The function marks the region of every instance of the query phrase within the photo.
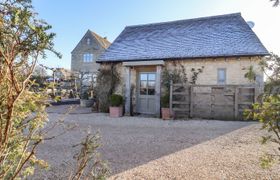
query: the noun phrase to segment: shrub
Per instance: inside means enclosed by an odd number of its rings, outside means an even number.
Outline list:
[[[33,9],[31,0],[5,0],[0,2],[0,118],[0,179],[8,180],[21,179],[35,179],[28,177],[34,174],[36,168],[45,168],[49,165],[45,161],[37,158],[37,148],[43,142],[54,138],[59,135],[50,134],[52,129],[58,124],[62,124],[61,119],[56,123],[52,123],[50,128],[44,127],[48,122],[48,117],[46,111],[47,92],[42,89],[34,89],[34,82],[31,78],[39,59],[46,58],[47,51],[50,51],[61,57],[61,55],[53,49],[54,45],[53,41],[55,34],[50,32],[51,26],[42,20],[38,18],[37,14]],[[92,179],[103,178],[107,172],[100,164],[95,162],[95,150],[97,146],[94,136],[88,136],[81,146],[81,155],[77,162],[79,168],[76,172],[78,175],[70,179],[80,179],[80,174],[85,174],[88,168],[90,175],[96,175]],[[66,132],[68,127],[63,126]],[[52,96],[54,97],[54,85]],[[93,162],[92,166],[88,162]],[[61,135],[65,132],[60,132]]]
[[[161,97],[161,106],[164,108],[169,108],[169,102],[170,98],[168,93],[167,93]]]
[[[275,143],[277,148],[275,150],[273,146],[270,147],[273,153],[265,153],[261,158],[261,166],[265,168],[270,167],[274,161],[275,162],[280,163],[280,104],[280,86],[279,88],[280,80],[280,57],[277,55],[272,53],[270,56],[263,60],[260,64],[264,73],[267,75],[267,82],[265,90],[263,94],[258,97],[258,102],[253,104],[253,109],[247,110],[244,112],[248,119],[253,119],[257,120],[262,123],[262,129],[267,130],[268,134],[262,137],[261,144],[265,144],[269,142]]]
[[[110,105],[114,107],[118,107],[122,105],[123,103],[123,97],[122,96],[117,94],[114,94],[110,96]]]
[[[82,99],[88,100],[89,98],[89,93],[86,91],[82,93],[81,98]]]
[[[254,70],[252,65],[251,65],[248,70],[249,71],[245,73],[244,77],[248,79],[251,83],[255,81],[256,79],[256,74]]]
[[[94,91],[96,94],[99,106],[99,111],[103,112],[107,112],[109,111],[110,101],[110,97],[114,92],[117,86],[120,82],[120,75],[118,71],[117,72],[117,68],[115,65],[111,64],[112,65],[108,65],[109,68],[104,68],[104,67],[100,69],[97,75],[97,80],[95,88],[94,86]]]

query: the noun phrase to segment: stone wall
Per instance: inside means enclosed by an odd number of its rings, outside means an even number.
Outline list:
[[[217,85],[217,72],[218,68],[226,68],[226,84],[237,85],[243,85],[250,84],[249,80],[244,77],[245,73],[248,72],[249,67],[253,65],[253,69],[259,78],[263,80],[264,75],[259,65],[261,58],[259,57],[242,57],[240,58],[225,58],[209,59],[211,58],[205,59],[197,59],[175,60],[177,61],[171,60],[165,61],[165,66],[169,71],[179,66],[179,62],[185,68],[189,80],[192,74],[191,71],[192,68],[200,68],[204,66],[203,72],[199,75],[196,84],[205,85]],[[132,77],[131,78],[131,82],[136,88],[136,80],[137,72],[142,71],[155,71],[155,67],[149,66],[151,67],[136,67],[132,68],[131,73]],[[117,63],[118,68],[120,72],[123,81],[124,83],[124,68],[121,63]],[[118,87],[118,93],[122,93],[124,84]],[[102,66],[106,66],[105,64]]]
[[[244,77],[245,73],[248,72],[249,67],[252,66],[255,72],[263,82],[263,73],[259,65],[261,58],[257,57],[242,57],[240,58],[233,58],[201,59],[197,59],[175,60],[177,61],[171,60],[165,61],[165,67],[170,71],[181,64],[186,70],[189,80],[192,74],[191,71],[192,68],[200,68],[204,66],[203,72],[199,75],[196,84],[205,85],[217,85],[217,68],[226,68],[226,84],[237,85],[245,85],[250,84],[249,80]],[[131,85],[133,89],[132,94],[132,106],[134,113],[136,109],[137,87],[137,76],[138,72],[149,72],[156,71],[156,66],[146,66],[144,67],[135,67],[131,68]],[[125,73],[124,68],[121,62],[115,64],[120,73],[121,77],[121,81],[115,93],[125,96]],[[111,64],[101,64],[102,68],[109,68]]]
[[[191,71],[192,68],[200,68],[204,66],[203,72],[199,75],[196,84],[207,85],[216,85],[218,76],[217,72],[218,68],[226,68],[226,84],[239,85],[250,84],[249,80],[244,77],[245,73],[248,72],[249,67],[252,66],[259,79],[263,79],[264,75],[259,65],[261,58],[257,57],[243,57],[241,58],[220,58],[212,59],[214,58],[202,59],[190,59],[175,61],[166,61],[166,67],[171,70],[172,70],[177,63],[177,67],[179,63],[184,66],[189,80],[192,74]]]
[[[71,70],[74,71],[78,71],[87,72],[96,73],[100,66],[96,61],[98,58],[105,50],[90,33],[86,33],[86,34],[81,40],[71,54]],[[87,53],[92,54],[93,54],[93,61],[91,62],[84,62],[83,59],[83,55]],[[87,40],[89,37],[91,41],[91,44],[87,45]]]

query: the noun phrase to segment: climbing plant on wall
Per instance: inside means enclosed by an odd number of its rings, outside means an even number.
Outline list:
[[[116,65],[112,64],[109,64],[111,65],[105,67],[101,67],[97,75],[96,84],[95,88],[94,86],[94,91],[97,97],[97,98],[99,105],[99,111],[104,112],[108,112],[109,106],[109,98],[114,92],[117,86],[120,82],[120,74],[117,70],[117,69]]]

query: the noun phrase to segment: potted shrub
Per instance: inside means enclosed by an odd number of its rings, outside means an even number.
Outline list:
[[[110,113],[110,117],[119,117],[123,116],[123,98],[122,96],[117,94],[114,94],[110,96],[110,107],[109,109]]]
[[[94,102],[94,100],[89,98],[89,93],[86,91],[81,94],[80,105],[82,107],[89,107],[93,106]]]
[[[161,97],[161,111],[162,119],[165,120],[171,119],[171,114],[169,106],[169,95],[167,92],[165,95]]]

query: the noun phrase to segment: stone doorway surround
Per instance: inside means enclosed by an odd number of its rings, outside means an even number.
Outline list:
[[[147,61],[137,61],[123,62],[123,66],[125,67],[125,72],[124,76],[125,84],[125,114],[126,116],[130,116],[132,115],[131,108],[131,68],[136,67],[144,67],[155,66],[156,68],[156,78],[155,97],[155,112],[157,117],[160,117],[160,106],[161,86],[161,78],[162,66],[164,66],[164,61],[162,60],[151,60]]]

